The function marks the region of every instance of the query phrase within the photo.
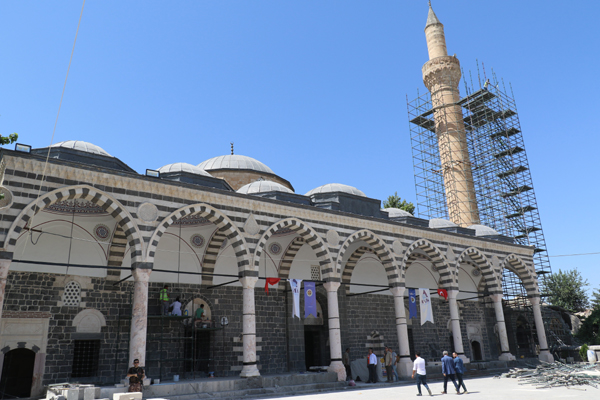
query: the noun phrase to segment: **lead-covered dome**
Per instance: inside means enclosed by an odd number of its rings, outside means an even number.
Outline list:
[[[476,236],[496,236],[500,234],[495,230],[489,227],[483,225],[477,224],[476,225],[472,225],[467,228],[475,230],[476,234]]]
[[[413,217],[412,216],[414,215],[409,212],[401,209],[391,207],[389,208],[382,209],[382,211],[387,212],[389,217],[392,218],[402,217],[409,216]]]
[[[100,147],[91,143],[82,141],[76,141],[70,140],[68,141],[64,141],[56,143],[50,146],[54,148],[59,147],[81,151],[89,153],[96,154],[104,156],[113,157]]]
[[[306,196],[310,196],[315,194],[324,193],[341,192],[363,197],[367,197],[363,192],[356,188],[348,185],[341,184],[335,183],[326,184],[311,190],[304,195]]]
[[[430,220],[429,221],[429,228],[437,229],[446,228],[457,227],[458,225],[448,220],[440,218],[434,218]]]
[[[179,163],[175,163],[166,165],[157,170],[162,174],[184,172],[197,175],[208,176],[212,176],[201,168],[191,164],[187,163]]]
[[[249,194],[271,192],[277,192],[294,193],[293,191],[282,185],[278,183],[268,180],[260,180],[245,185],[236,192],[243,194]]]
[[[249,170],[271,174],[275,175],[273,171],[267,166],[261,162],[251,157],[240,155],[226,155],[215,157],[198,164],[198,167],[206,171],[217,170],[233,170],[231,169]]]

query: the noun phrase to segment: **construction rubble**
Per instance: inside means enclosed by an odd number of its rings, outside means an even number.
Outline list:
[[[557,387],[567,387],[568,389],[587,390],[584,386],[590,386],[596,389],[600,386],[600,369],[597,364],[586,364],[582,363],[576,364],[566,364],[558,362],[550,363],[542,362],[539,366],[529,365],[529,368],[512,368],[510,371],[499,376],[497,378],[517,378],[520,386],[528,384],[535,385],[537,389]]]

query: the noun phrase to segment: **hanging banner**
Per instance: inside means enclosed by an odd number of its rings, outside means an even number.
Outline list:
[[[416,290],[414,289],[409,289],[409,319],[418,317],[417,316],[417,312],[416,295]]]
[[[304,318],[308,318],[309,314],[316,318],[317,316],[316,294],[315,289],[315,282],[305,281],[304,284],[304,297],[305,309]]]
[[[302,280],[298,279],[291,279],[289,280],[293,296],[293,317],[297,317],[301,319],[299,310],[300,309],[299,304],[299,296],[301,288],[301,284]]]
[[[265,287],[265,291],[268,296],[269,290],[268,286],[271,285],[275,285],[280,282],[280,278],[266,278]]]
[[[434,323],[430,293],[428,288],[419,288],[420,304],[420,311],[421,325],[425,324],[425,322],[429,321]]]

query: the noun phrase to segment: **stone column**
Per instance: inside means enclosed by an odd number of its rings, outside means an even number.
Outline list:
[[[148,268],[135,268],[132,272],[134,280],[134,294],[132,310],[130,341],[130,347],[129,366],[131,366],[134,359],[138,358],[141,366],[145,366],[146,349],[147,327],[148,299],[148,285],[149,279],[152,269]],[[148,267],[147,263],[145,266]]]
[[[542,316],[540,302],[540,297],[529,297],[529,301],[531,302],[533,310],[534,317],[540,348],[539,360],[547,362],[554,362],[554,359],[552,355],[549,351],[545,331],[545,329]]]
[[[450,311],[452,332],[455,350],[458,355],[465,363],[469,363],[470,359],[464,354],[464,350],[463,346],[462,335],[460,325],[459,309],[458,307],[457,298],[459,291],[457,290],[448,290],[449,307]]]
[[[489,296],[493,301],[496,317],[498,329],[498,334],[500,342],[501,350],[501,354],[498,360],[507,361],[511,361],[516,359],[514,355],[511,354],[510,351],[507,332],[502,304],[503,294],[495,294]]]
[[[327,293],[328,314],[329,334],[331,363],[327,371],[337,373],[339,381],[344,381],[346,378],[346,372],[342,360],[341,336],[340,329],[339,312],[337,291],[340,286],[340,282],[328,282],[324,284]]]
[[[413,364],[410,355],[409,340],[408,335],[406,314],[404,300],[405,287],[394,287],[390,289],[394,297],[394,299],[396,322],[396,326],[399,346],[398,353],[400,360],[397,366],[400,378],[409,378],[412,374]]]
[[[5,290],[9,269],[12,259],[12,253],[0,252],[0,321],[2,317],[3,304],[5,295]],[[5,256],[11,258],[1,258]]]
[[[244,277],[240,279],[243,289],[243,367],[240,376],[245,377],[261,376],[257,367],[256,344],[256,331],[255,308],[255,303],[254,288],[258,279],[257,277]]]

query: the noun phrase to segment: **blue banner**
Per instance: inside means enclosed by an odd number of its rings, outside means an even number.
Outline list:
[[[308,318],[309,315],[313,315],[316,319],[317,315],[316,295],[315,288],[315,282],[305,281],[304,284],[304,292],[305,314],[305,318]]]
[[[416,293],[416,289],[409,289],[409,319],[418,317],[417,316]]]

